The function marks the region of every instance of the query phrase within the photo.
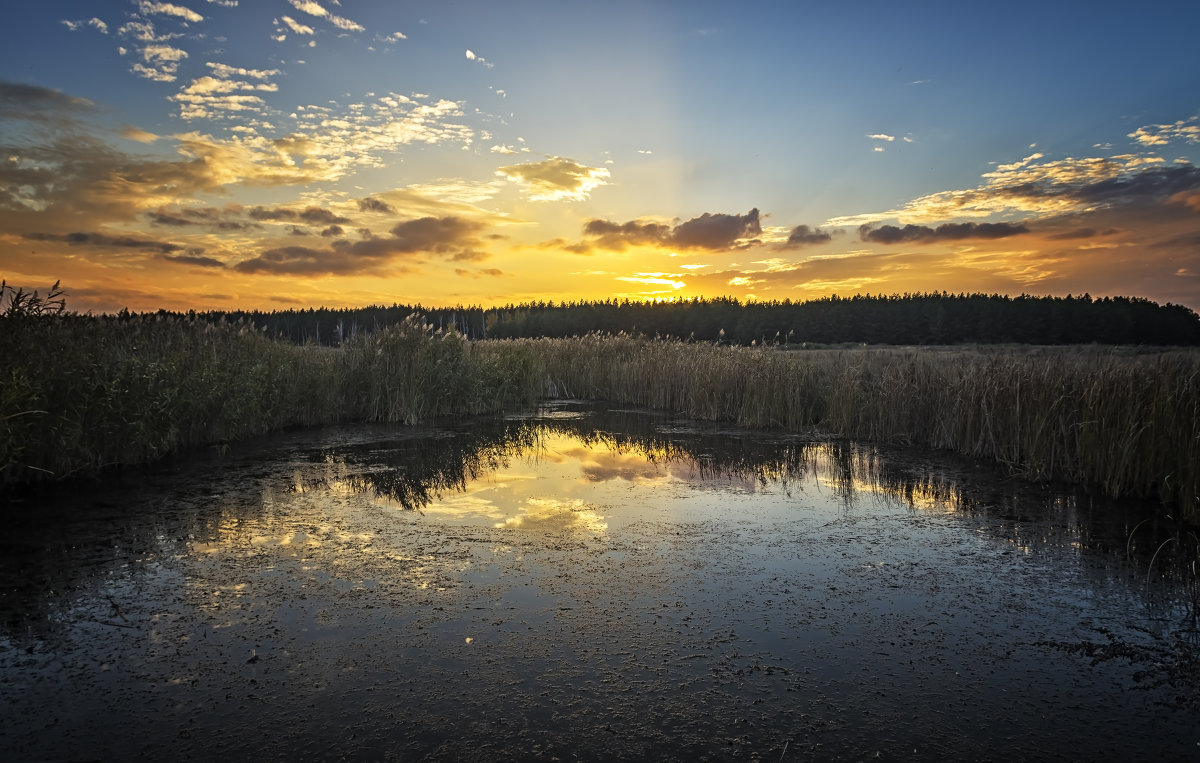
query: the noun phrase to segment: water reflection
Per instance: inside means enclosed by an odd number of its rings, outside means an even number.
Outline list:
[[[1160,648],[1197,607],[1183,543],[1162,544],[1176,529],[1139,507],[1002,478],[992,469],[942,455],[698,424],[651,413],[566,406],[521,419],[477,421],[443,428],[344,427],[294,433],[100,485],[34,494],[14,503],[0,546],[0,704],[22,709],[9,740],[36,737],[42,714],[63,713],[78,738],[99,733],[109,706],[171,716],[162,730],[200,718],[219,739],[230,719],[216,710],[241,686],[240,709],[270,700],[290,732],[328,742],[363,713],[388,730],[387,714],[423,719],[411,728],[430,729],[443,710],[457,736],[464,706],[475,717],[536,718],[559,739],[570,739],[593,718],[642,718],[648,705],[659,709],[699,757],[726,757],[730,749],[705,746],[716,736],[742,737],[754,719],[754,739],[796,739],[796,708],[823,728],[847,730],[821,738],[852,759],[872,756],[856,744],[908,729],[920,740],[943,735],[948,719],[929,707],[980,707],[986,717],[1012,720],[988,740],[1005,749],[1046,706],[1102,705],[1079,713],[1108,721],[1106,702],[1153,662],[1155,680],[1172,680],[1195,652]],[[1067,657],[1082,654],[1141,659],[1124,674],[1081,674]],[[477,728],[468,738],[473,750],[506,739],[495,758],[527,747],[522,732]],[[597,757],[615,735],[609,730],[562,756]],[[81,750],[65,742],[18,758],[83,758]],[[675,749],[674,731],[658,747],[630,747],[630,759]],[[444,740],[410,742],[408,757],[431,755]],[[980,724],[969,723],[953,751],[968,752]],[[240,739],[258,740],[260,723],[251,709]],[[641,741],[649,731],[631,721],[621,738]],[[1041,702],[1027,715],[1020,700],[1031,690]],[[362,701],[366,685],[390,699]],[[164,736],[152,748],[160,753],[178,741]],[[125,692],[115,706],[108,701],[112,685]],[[0,753],[25,750],[0,738]],[[98,757],[129,758],[119,746]]]
[[[325,467],[298,471],[289,490],[300,494],[316,488],[369,493],[386,497],[405,509],[421,510],[447,490],[465,490],[469,481],[506,466],[512,457],[537,446],[538,428],[522,422],[510,422],[499,426],[492,424],[453,433],[438,433],[419,439],[409,437],[399,440],[333,446],[312,455]]]
[[[1004,476],[992,467],[949,456],[799,435],[757,432],[679,421],[654,413],[582,407],[517,419],[481,422],[423,437],[335,441],[307,453],[308,467],[296,469],[289,492],[367,498],[376,506],[414,512],[439,522],[497,528],[567,532],[586,538],[647,518],[695,521],[726,517],[744,505],[724,497],[745,493],[767,497],[753,504],[754,521],[790,521],[802,515],[827,522],[884,507],[902,507],[921,514],[987,518],[987,533],[1021,556],[1049,549],[1065,554],[1099,553],[1121,555],[1125,566],[1104,567],[1100,574],[1119,576],[1139,568],[1195,599],[1195,543],[1162,544],[1181,529],[1153,507],[1104,500],[1072,488],[1032,485]]]
[[[477,499],[480,491],[540,480],[550,482],[548,475],[590,485],[617,481],[645,487],[679,481],[719,483],[726,488],[750,491],[773,484],[786,492],[804,481],[820,465],[827,474],[823,481],[847,500],[853,500],[856,479],[853,459],[844,458],[841,448],[798,439],[776,439],[725,431],[664,431],[653,427],[657,416],[620,414],[621,423],[638,422],[642,431],[598,428],[595,419],[551,417],[499,422],[427,441],[334,445],[314,455],[320,465],[296,476],[293,492],[320,490],[368,493],[411,511],[446,510],[448,505],[471,506],[472,501],[446,497],[455,493]]]
[[[823,493],[847,510],[874,502],[898,503],[920,512],[999,516],[1016,523],[1055,514],[1074,536],[1061,544],[1111,550],[1109,527],[1114,523],[1127,532],[1148,513],[1145,506],[1107,502],[1069,488],[1032,486],[1002,475],[996,470],[947,455],[914,452],[800,435],[784,435],[681,423],[650,412],[591,410],[583,414],[538,416],[519,420],[491,421],[426,437],[351,443],[334,442],[307,455],[312,465],[296,472],[288,491],[298,494],[318,490],[341,494],[366,494],[404,510],[503,518],[513,513],[491,502],[500,490],[535,490],[539,480],[557,492],[561,480],[595,485],[617,481],[645,487],[680,482],[742,492],[773,490],[790,496],[793,491]],[[1110,520],[1098,534],[1092,532],[1095,514]]]
[[[603,517],[581,500],[564,501],[544,498],[530,498],[517,515],[508,517],[495,525],[499,528],[520,528],[586,532],[595,534],[604,532],[607,528]]]
[[[287,442],[288,458],[266,461],[250,445],[232,475],[243,480],[231,486],[212,480],[212,463],[193,464],[199,483],[169,476],[148,477],[143,483],[110,485],[86,495],[34,497],[22,500],[47,503],[39,515],[14,502],[15,522],[3,543],[6,557],[20,561],[6,565],[6,615],[34,606],[45,591],[71,590],[76,575],[129,564],[128,557],[169,559],[186,551],[211,554],[225,548],[271,547],[299,558],[318,548],[356,548],[358,553],[389,554],[366,532],[341,529],[326,519],[329,506],[364,500],[379,508],[411,512],[437,521],[506,529],[551,530],[595,537],[617,524],[640,520],[659,503],[659,515],[689,513],[693,519],[718,516],[732,507],[721,495],[767,493],[781,499],[756,505],[755,511],[779,521],[814,511],[827,520],[875,505],[901,506],[920,513],[992,517],[989,529],[1022,555],[1044,548],[1120,554],[1145,570],[1156,551],[1154,577],[1187,582],[1194,551],[1186,543],[1162,544],[1180,532],[1171,522],[1136,505],[1101,501],[1080,492],[1048,489],[998,477],[996,471],[944,456],[889,450],[854,443],[699,425],[641,411],[613,411],[584,407],[436,430],[366,428],[326,432],[314,446],[305,432]],[[298,530],[292,516],[296,502],[311,504],[313,519]],[[638,515],[629,513],[629,502],[640,502]],[[245,490],[247,473],[257,489]]]

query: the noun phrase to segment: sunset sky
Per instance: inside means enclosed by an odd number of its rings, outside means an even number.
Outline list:
[[[4,3],[0,53],[0,273],[10,284],[43,289],[61,278],[72,310],[258,309],[404,303],[490,306],[534,300],[719,296],[767,300],[922,291],[1139,296],[1200,309],[1200,5],[1192,2],[993,3],[623,2],[385,2],[373,0],[20,0]]]

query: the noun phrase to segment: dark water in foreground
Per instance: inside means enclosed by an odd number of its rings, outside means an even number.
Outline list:
[[[1169,528],[1140,522],[1144,509],[997,479],[995,472],[938,456],[697,425],[650,414],[564,407],[531,418],[436,429],[354,427],[298,432],[64,495],[9,502],[0,547],[0,760],[238,759],[758,759],[1195,760],[1200,758],[1200,669],[1193,621],[1195,578],[1168,546],[1149,567]]]

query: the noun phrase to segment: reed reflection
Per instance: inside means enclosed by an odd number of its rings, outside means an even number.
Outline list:
[[[414,512],[457,508],[479,510],[483,493],[494,489],[479,482],[497,478],[504,484],[544,479],[546,470],[574,472],[576,480],[590,484],[621,481],[644,486],[674,480],[717,484],[726,489],[778,488],[789,495],[793,490],[817,489],[828,492],[849,507],[877,496],[924,511],[978,511],[980,501],[965,492],[952,473],[895,468],[877,448],[850,442],[807,439],[733,430],[676,428],[655,414],[597,413],[587,417],[547,417],[490,423],[426,439],[352,445],[334,445],[312,454],[313,467],[298,473],[290,491],[300,493],[321,490],[366,494]]]
[[[777,511],[772,521],[802,518],[825,521],[870,514],[877,502],[921,514],[984,517],[983,533],[1024,555],[1047,551],[1070,555],[1101,552],[1121,561],[1104,574],[1145,576],[1153,558],[1153,577],[1186,583],[1197,543],[1167,542],[1178,530],[1134,504],[1103,501],[1082,493],[1028,485],[941,455],[696,424],[649,413],[582,408],[511,420],[490,420],[435,430],[330,430],[283,453],[266,450],[235,464],[198,464],[191,476],[133,494],[116,485],[84,495],[76,490],[58,505],[47,497],[40,515],[26,514],[0,541],[0,583],[5,591],[0,617],[11,634],[36,621],[41,629],[63,617],[64,592],[128,585],[138,570],[163,568],[177,558],[201,559],[230,553],[298,558],[333,551],[334,566],[369,557],[385,561],[390,575],[404,574],[414,587],[441,588],[467,562],[440,552],[441,545],[410,549],[390,534],[408,531],[367,514],[348,522],[360,505],[440,522],[515,531],[563,533],[587,542],[618,533],[631,503],[707,501],[711,513],[736,504],[744,511]],[[730,493],[768,492],[781,499],[764,502],[730,502]],[[112,621],[111,606],[103,596],[94,599],[93,620]]]
[[[1145,527],[1126,549],[1127,541],[1144,515],[1135,504],[1102,501],[1077,491],[1030,485],[943,455],[884,449],[853,442],[705,427],[642,412],[592,409],[573,416],[559,412],[527,419],[490,422],[426,439],[327,447],[312,457],[323,466],[300,474],[294,490],[322,488],[363,493],[407,511],[470,514],[495,526],[517,526],[511,518],[545,509],[531,501],[588,499],[589,493],[560,481],[573,471],[575,480],[591,486],[616,481],[648,487],[673,480],[737,491],[776,490],[784,494],[816,493],[833,497],[844,510],[862,509],[876,500],[901,505],[921,513],[999,516],[1011,543],[1025,553],[1039,546],[1144,553],[1172,529]],[[548,484],[550,472],[559,480],[549,496],[533,487],[540,480]],[[533,512],[519,508],[526,505],[541,507]]]
[[[292,491],[302,493],[316,490],[357,492],[402,509],[423,513],[475,515],[497,519],[496,526],[531,526],[533,516],[544,516],[551,503],[575,506],[605,483],[627,483],[644,489],[673,482],[708,483],[726,489],[750,491],[769,485],[788,491],[808,479],[822,446],[800,441],[760,441],[754,437],[717,432],[667,433],[644,425],[641,431],[624,431],[605,426],[610,420],[539,418],[530,420],[498,422],[430,440],[329,448],[316,455],[313,467],[297,475]],[[530,518],[518,522],[511,519],[520,514]],[[592,520],[577,525],[595,526]]]

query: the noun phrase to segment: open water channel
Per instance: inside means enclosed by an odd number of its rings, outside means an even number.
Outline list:
[[[564,405],[524,417],[432,428],[359,426],[297,431],[109,479],[6,499],[0,553],[0,760],[250,759],[267,760],[379,759],[896,760],[1200,760],[1200,694],[1194,573],[1167,550],[1151,560],[1172,529],[1144,519],[1147,507],[1001,479],[996,470],[935,454],[698,424],[651,413]]]

